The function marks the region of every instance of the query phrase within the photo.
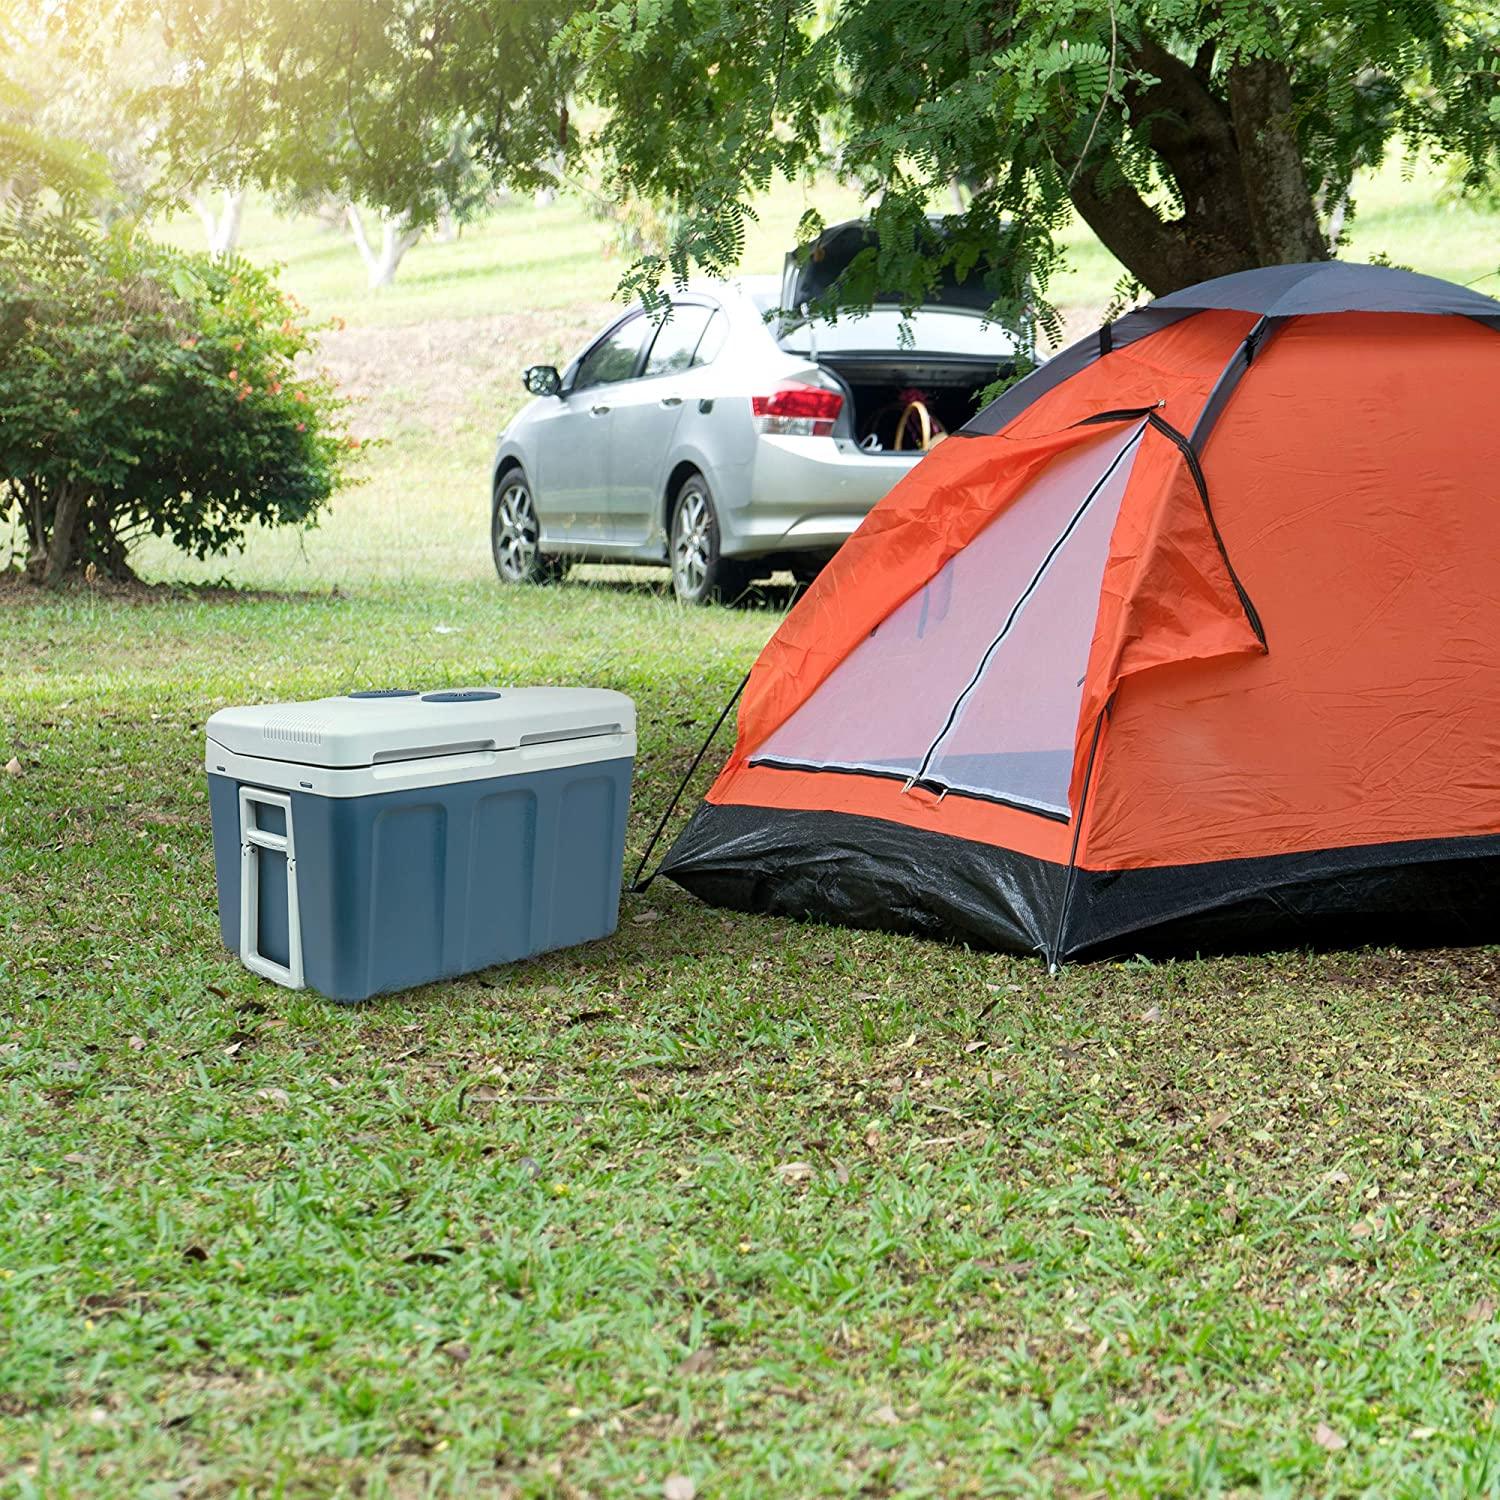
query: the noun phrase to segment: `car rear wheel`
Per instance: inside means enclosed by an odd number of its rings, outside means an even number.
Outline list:
[[[512,467],[496,485],[492,515],[492,551],[498,576],[505,583],[545,583],[559,580],[567,571],[567,561],[540,552],[539,524],[528,481],[522,469]]]
[[[731,601],[743,591],[751,574],[746,564],[720,555],[721,529],[709,486],[700,474],[694,472],[685,479],[674,500],[670,533],[670,559],[674,592],[683,603],[698,604],[718,600]]]
[[[790,570],[796,583],[803,587],[810,585],[818,576],[830,560],[830,556],[820,554],[800,554],[791,559]]]

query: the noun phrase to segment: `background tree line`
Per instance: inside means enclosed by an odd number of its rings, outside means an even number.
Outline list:
[[[1500,166],[1500,17],[1492,5],[1444,0],[524,0],[338,0],[312,7],[289,0],[112,0],[66,0],[36,17],[77,115],[85,99],[132,139],[166,195],[245,188],[363,206],[381,226],[383,262],[401,238],[478,208],[495,185],[528,192],[580,180],[615,205],[648,204],[666,229],[627,282],[633,290],[696,266],[723,273],[735,264],[754,194],[775,178],[834,173],[859,185],[871,202],[880,244],[843,292],[857,302],[884,288],[916,299],[947,263],[989,268],[998,314],[1013,321],[1040,300],[1058,260],[1057,231],[1076,212],[1144,289],[1156,294],[1244,267],[1330,256],[1354,212],[1353,177],[1395,148],[1438,165],[1460,193],[1490,192]],[[920,227],[934,207],[948,212],[951,233],[938,245]]]

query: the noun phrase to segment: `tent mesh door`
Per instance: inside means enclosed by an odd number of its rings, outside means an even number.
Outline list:
[[[798,710],[751,757],[752,764],[882,774],[1065,818],[1082,688],[1109,542],[1143,425],[1089,439],[1052,462],[1022,495],[861,643]]]

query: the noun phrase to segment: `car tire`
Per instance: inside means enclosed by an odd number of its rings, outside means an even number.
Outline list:
[[[530,485],[524,471],[517,466],[507,470],[496,483],[493,497],[491,535],[493,560],[500,580],[507,584],[541,584],[559,581],[569,568],[566,560],[540,552],[539,543],[540,529]]]
[[[789,570],[799,587],[805,588],[813,582],[827,565],[831,558],[823,554],[799,554],[792,559]]]
[[[674,593],[685,604],[704,604],[718,601],[732,602],[743,592],[752,573],[745,563],[721,555],[721,528],[712,495],[704,477],[695,471],[686,477],[674,497],[669,528],[669,555]]]

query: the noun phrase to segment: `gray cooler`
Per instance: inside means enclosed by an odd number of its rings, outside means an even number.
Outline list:
[[[338,1001],[353,1001],[606,936],[616,927],[635,740],[635,707],[624,694],[592,689],[482,689],[424,693],[392,690],[285,705],[223,709],[209,718],[206,753],[223,942],[253,971],[291,988],[309,986]]]

